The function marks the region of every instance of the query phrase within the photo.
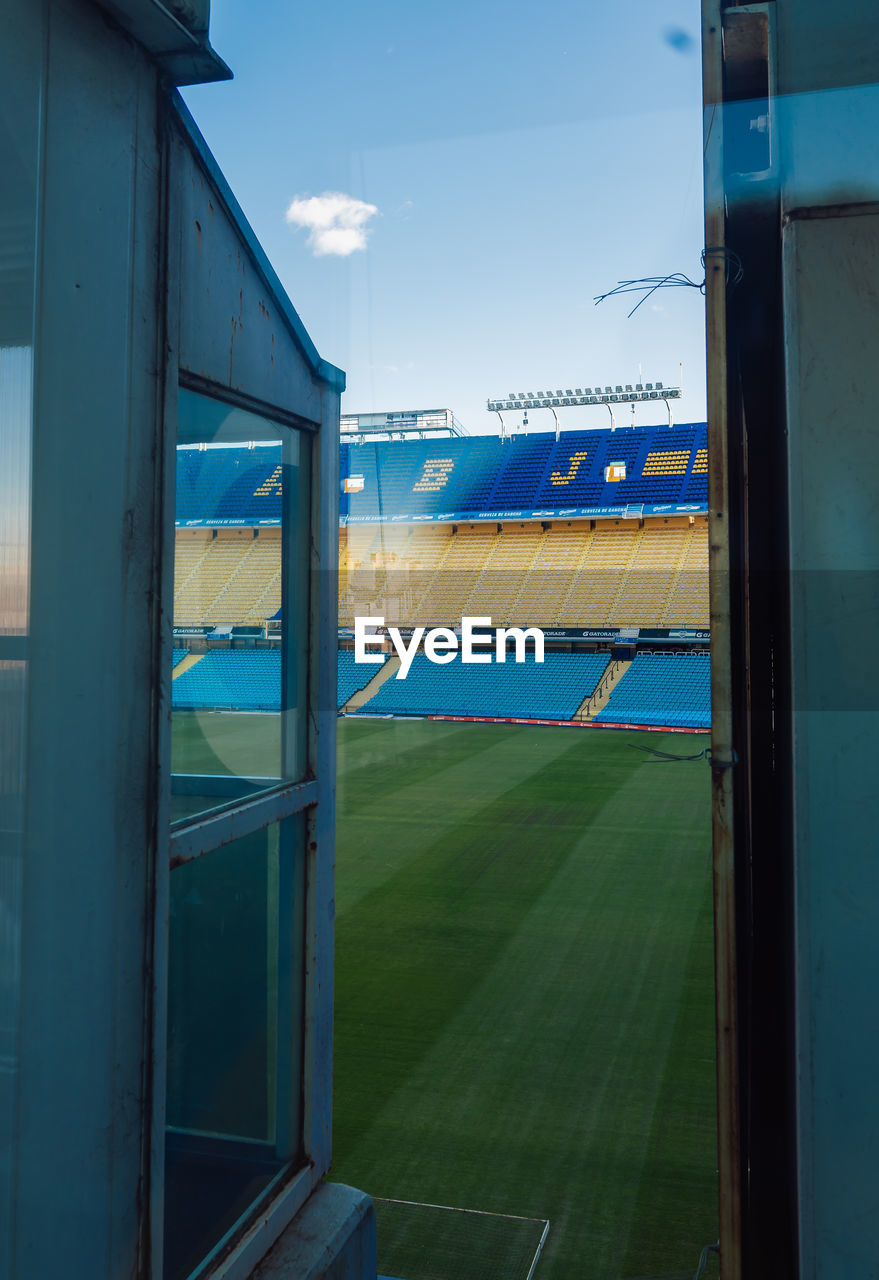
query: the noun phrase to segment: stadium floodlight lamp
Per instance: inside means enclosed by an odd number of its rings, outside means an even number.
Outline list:
[[[682,395],[680,387],[663,387],[663,383],[639,383],[599,387],[601,386],[571,389],[548,389],[535,392],[511,392],[504,398],[486,400],[488,409],[494,413],[541,408],[553,411],[558,407],[569,407],[601,405],[608,407],[625,402],[648,401],[680,399]],[[558,435],[560,425],[556,415],[556,431]],[[402,419],[403,415],[396,415]]]

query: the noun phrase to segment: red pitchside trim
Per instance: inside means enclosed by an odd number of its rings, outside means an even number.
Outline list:
[[[492,723],[592,728],[618,730],[632,730],[663,733],[709,734],[710,730],[705,728],[676,726],[660,726],[629,723],[614,723],[542,719],[491,717],[475,717],[436,714],[425,717],[431,720],[480,723]]]

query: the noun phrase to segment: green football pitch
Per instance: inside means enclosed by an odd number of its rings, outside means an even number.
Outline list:
[[[706,745],[705,737],[443,722],[346,719],[339,726],[334,1157],[331,1178],[363,1188],[378,1199],[379,1271],[413,1280],[525,1280],[540,1227],[486,1214],[516,1215],[551,1223],[533,1280],[598,1280],[694,1273],[702,1247],[717,1237],[709,772],[704,760],[669,763],[635,748],[639,745],[688,756]],[[483,1215],[448,1214],[415,1206],[451,1206],[484,1211]]]

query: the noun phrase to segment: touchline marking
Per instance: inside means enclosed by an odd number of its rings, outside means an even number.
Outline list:
[[[519,1215],[436,1204],[429,1202],[418,1202],[387,1197],[373,1196],[374,1200],[383,1203],[402,1205],[412,1207],[427,1208],[474,1215],[499,1218],[514,1221],[542,1223],[543,1229],[534,1254],[525,1280],[532,1280],[533,1275],[548,1235],[551,1223],[549,1219],[524,1215]]]

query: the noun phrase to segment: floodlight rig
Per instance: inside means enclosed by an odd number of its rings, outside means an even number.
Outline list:
[[[634,384],[581,388],[533,393],[512,393],[504,399],[488,399],[487,404],[488,411],[497,413],[501,423],[501,438],[506,439],[506,429],[502,415],[504,411],[527,411],[531,409],[544,408],[551,410],[554,419],[556,440],[560,438],[560,425],[556,409],[560,407],[576,407],[604,405],[610,414],[612,431],[617,429],[612,405],[620,403],[631,403],[634,409],[635,403],[647,401],[661,401],[665,403],[668,415],[668,427],[674,426],[670,401],[682,397],[681,387],[664,387],[662,382],[641,384]]]

